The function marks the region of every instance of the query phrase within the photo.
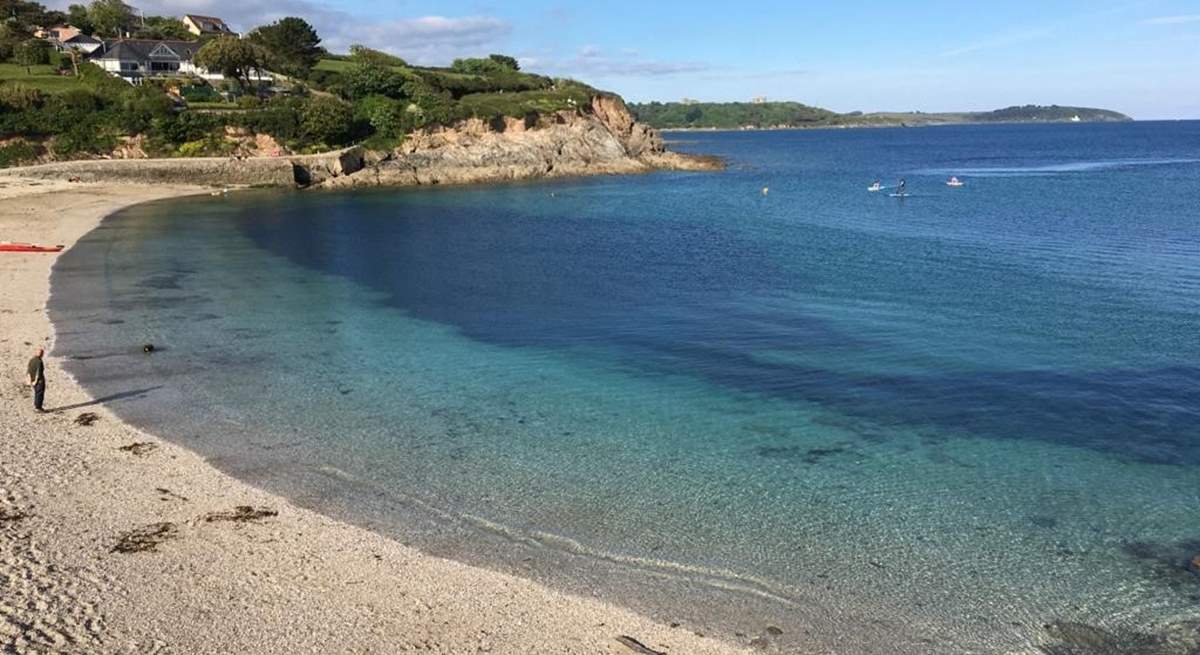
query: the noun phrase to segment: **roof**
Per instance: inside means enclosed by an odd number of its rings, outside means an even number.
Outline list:
[[[142,61],[157,60],[170,61],[174,60],[183,61],[190,61],[202,45],[198,42],[170,40],[120,39],[104,42],[104,47],[93,54],[92,59],[107,60]]]
[[[226,32],[233,32],[221,18],[191,14],[186,14],[183,18],[190,19],[201,31]]]
[[[103,42],[91,36],[82,33],[62,41],[65,44],[102,44]]]

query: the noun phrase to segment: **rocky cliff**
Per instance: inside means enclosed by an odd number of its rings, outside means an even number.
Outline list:
[[[594,97],[590,107],[547,114],[532,114],[523,118],[471,119],[455,125],[423,130],[409,136],[402,146],[391,152],[369,152],[357,147],[319,155],[295,156],[101,160],[63,162],[1,170],[0,175],[33,178],[77,179],[90,182],[187,183],[226,186],[287,186],[330,188],[361,186],[402,186],[481,183],[553,177],[638,173],[661,169],[684,170],[716,170],[723,166],[717,159],[668,152],[658,132],[636,121],[620,97],[602,94]]]
[[[657,131],[637,122],[618,96],[597,95],[589,108],[516,118],[500,118],[489,121],[471,119],[457,125],[424,130],[409,136],[399,149],[370,158],[362,170],[347,176],[330,177],[321,184],[325,187],[460,184],[570,176],[641,173],[659,169],[686,170],[714,170],[723,167],[717,159],[667,152]]]

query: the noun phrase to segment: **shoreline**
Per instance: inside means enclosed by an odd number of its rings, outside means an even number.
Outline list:
[[[0,396],[5,418],[0,424],[0,516],[0,576],[16,582],[0,603],[0,646],[16,652],[175,652],[198,653],[391,652],[414,649],[451,653],[498,652],[635,653],[626,636],[654,650],[706,654],[745,652],[735,644],[697,635],[686,626],[670,627],[611,604],[554,590],[527,579],[432,556],[378,534],[318,514],[221,473],[195,453],[120,422],[104,404],[120,399],[92,399],[66,374],[52,350],[56,331],[45,312],[56,255],[6,253],[0,261],[5,290],[0,295],[1,351],[10,374]],[[210,192],[211,188],[192,186],[119,186],[6,179],[0,185],[0,239],[71,245],[115,211],[143,202]],[[34,344],[47,344],[48,415],[35,415],[20,377]],[[74,422],[85,412],[99,417],[91,427]]]
[[[1129,122],[1153,122],[1151,121],[1083,121],[1079,122],[1065,121],[942,121],[933,122],[862,124],[826,125],[809,125],[754,127],[750,126],[736,127],[675,127],[653,128],[662,134],[678,133],[747,132],[768,132],[873,129],[906,129],[957,126],[983,126],[1048,125],[1052,126],[1073,125],[1122,124]]]

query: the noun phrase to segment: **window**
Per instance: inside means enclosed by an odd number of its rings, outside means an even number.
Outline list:
[[[151,62],[151,71],[156,72],[177,72],[181,65],[177,62],[155,62]]]
[[[140,70],[140,66],[137,62],[121,61],[120,64],[120,70],[124,72],[135,72]]]

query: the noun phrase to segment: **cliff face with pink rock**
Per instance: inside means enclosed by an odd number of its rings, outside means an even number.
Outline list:
[[[369,154],[362,170],[349,175],[330,178],[321,183],[325,186],[402,186],[471,183],[587,175],[640,173],[655,170],[717,170],[723,166],[715,159],[668,152],[658,132],[636,121],[619,96],[596,95],[588,108],[515,118],[501,118],[490,121],[471,119],[452,126],[419,131],[406,139],[402,146],[391,152]]]

